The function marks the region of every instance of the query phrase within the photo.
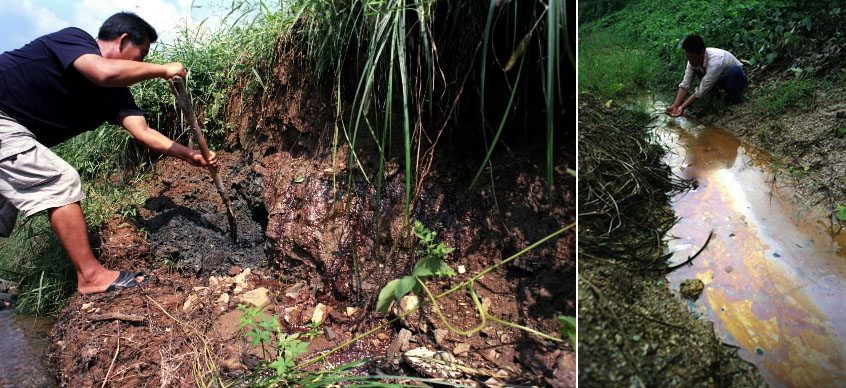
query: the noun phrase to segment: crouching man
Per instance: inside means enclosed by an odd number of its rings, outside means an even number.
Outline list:
[[[688,62],[683,80],[679,85],[677,96],[673,104],[666,108],[666,112],[673,117],[681,116],[686,108],[706,94],[716,86],[725,90],[730,98],[736,97],[741,90],[747,85],[748,79],[739,60],[729,52],[718,48],[706,48],[703,39],[698,35],[689,35],[683,40],[682,47]],[[694,93],[689,92],[695,76],[701,80]],[[685,101],[689,93],[690,97]]]

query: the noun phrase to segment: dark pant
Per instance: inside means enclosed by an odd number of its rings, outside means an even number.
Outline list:
[[[730,68],[725,78],[723,78],[717,81],[716,86],[724,90],[728,93],[733,94],[738,92],[748,84],[748,78],[741,66],[737,65]],[[695,70],[696,76],[701,79],[704,75],[704,73]]]

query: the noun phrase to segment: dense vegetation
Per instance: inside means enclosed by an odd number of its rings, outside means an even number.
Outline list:
[[[660,88],[660,92],[675,92],[673,87],[682,77],[686,61],[680,47],[685,35],[696,33],[704,37],[707,46],[723,48],[731,52],[743,62],[747,72],[788,64],[790,53],[818,39],[814,33],[829,28],[846,9],[837,1],[732,0],[697,2],[678,0],[619,0],[610,2],[592,1],[580,1],[580,72],[579,81],[581,93],[589,93],[604,99],[609,99],[616,95],[638,94],[650,89]],[[846,38],[838,29],[834,35],[824,37],[841,45]],[[806,69],[796,69],[796,73],[808,75]]]

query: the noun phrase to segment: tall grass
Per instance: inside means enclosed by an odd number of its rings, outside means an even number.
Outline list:
[[[591,94],[603,102],[623,96],[630,96],[640,94],[665,82],[668,74],[667,67],[662,60],[646,51],[633,47],[625,37],[608,31],[591,34],[582,38],[580,42],[579,69],[579,94]]]

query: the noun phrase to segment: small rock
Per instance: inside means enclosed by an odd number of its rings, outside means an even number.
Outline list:
[[[197,295],[193,294],[189,295],[183,305],[182,310],[183,311],[187,311],[190,309],[192,305],[198,301],[198,299]]]
[[[390,338],[389,335],[383,332],[380,332],[377,334],[377,338],[381,341],[385,341],[389,339]]]
[[[329,326],[325,326],[327,327],[324,327],[324,332],[326,335],[327,339],[331,341],[336,339],[337,337],[337,335],[333,329],[332,330]]]
[[[209,276],[209,286],[215,286],[219,285],[219,281],[215,276],[211,276],[210,278]]]
[[[292,299],[296,299],[297,297],[306,286],[306,284],[301,282],[299,282],[285,289],[285,296]]]
[[[457,268],[457,272],[460,274],[464,274],[466,271],[465,266],[463,265],[459,265]]]
[[[449,332],[448,330],[442,329],[435,329],[434,331],[434,335],[435,341],[438,346],[443,346],[444,341]]]
[[[207,289],[208,289],[208,287],[200,286],[196,287],[193,287],[193,291],[198,292],[203,291]]]
[[[489,311],[492,304],[492,302],[491,298],[482,298],[482,306],[485,311]]]
[[[361,286],[362,290],[369,291],[367,290],[372,290],[375,288],[373,284],[366,281],[361,282]]]
[[[246,277],[250,274],[251,270],[248,268],[238,274],[234,279],[236,286],[239,286],[243,288],[248,288],[248,285],[246,281]]]
[[[550,299],[555,298],[553,294],[549,289],[545,287],[541,287],[539,291],[538,292],[538,296],[543,299]]]
[[[284,310],[283,318],[287,323],[292,324],[300,324],[300,318],[302,314],[301,310],[303,309],[299,306],[295,306],[291,307],[286,307]]]
[[[350,317],[354,315],[359,309],[356,307],[346,307],[345,312],[346,316]]]
[[[93,302],[88,302],[90,303],[84,303],[81,307],[82,310],[87,310],[93,306]]]
[[[734,272],[733,271],[733,267],[731,266],[726,266],[725,268],[725,272],[728,273]]]
[[[470,350],[470,345],[466,343],[458,343],[453,350],[453,354],[457,356],[464,355]]]
[[[331,308],[321,303],[318,303],[314,310],[313,314],[311,318],[311,322],[317,325],[323,324],[328,316]]]
[[[241,295],[240,298],[241,301],[246,302],[258,307],[262,307],[269,302],[268,293],[268,288],[262,287],[247,292]],[[242,274],[249,271],[247,268]]]
[[[685,296],[692,299],[696,299],[700,295],[704,288],[704,284],[701,280],[697,279],[687,279],[689,280],[682,281],[680,285],[680,293]]]
[[[232,277],[236,276],[242,272],[242,268],[241,267],[236,265],[236,266],[231,267],[229,271],[228,270],[228,275]]]
[[[386,353],[388,357],[393,357],[397,353],[399,353],[401,349],[407,347],[407,346],[412,334],[409,330],[405,329],[401,329],[394,341],[388,346]]]
[[[400,302],[400,307],[403,314],[413,309],[419,305],[419,298],[415,295],[407,295],[402,298]]]
[[[228,293],[225,293],[221,294],[217,301],[218,304],[228,305],[230,300],[230,297]]]

